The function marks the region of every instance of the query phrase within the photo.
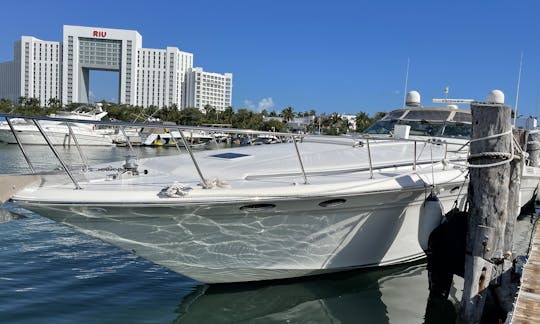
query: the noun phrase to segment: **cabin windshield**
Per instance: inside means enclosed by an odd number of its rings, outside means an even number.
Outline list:
[[[420,121],[398,120],[388,120],[381,120],[375,123],[365,130],[364,133],[369,134],[374,134],[389,135],[393,134],[395,124],[408,125],[411,127],[409,135],[413,136],[430,136],[445,137],[466,139],[470,138],[471,127],[469,124],[445,122],[434,122]]]

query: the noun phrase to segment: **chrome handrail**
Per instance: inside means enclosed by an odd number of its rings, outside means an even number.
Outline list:
[[[130,152],[133,156],[137,156],[136,155],[134,151],[133,147],[128,135],[127,135],[125,131],[125,127],[124,126],[120,126],[119,128],[123,135],[129,148]]]
[[[6,121],[23,155],[28,165],[32,172],[33,173],[35,173],[35,170],[20,140],[11,122],[10,118],[6,117]]]
[[[182,131],[178,128],[181,137],[185,147],[189,154],[201,180],[203,188],[207,189],[210,188],[210,187],[203,175],[201,170],[195,158],[191,149],[188,144],[184,135]]]
[[[76,189],[82,189],[78,182],[73,175],[54,147],[54,146],[48,137],[39,123],[37,119],[32,119],[34,123],[40,132],[55,156],[58,159],[64,170],[68,175],[72,181],[75,185]]]
[[[368,138],[366,141],[367,146],[368,158],[369,163],[370,179],[373,179],[373,168],[372,161],[370,145],[369,140]]]
[[[0,117],[5,117],[31,169],[34,173],[34,169],[21,143],[16,136],[16,132],[11,123],[10,118],[22,118],[32,120],[36,125],[47,143],[61,164],[63,168],[75,185],[76,189],[81,189],[79,184],[64,162],[56,151],[53,145],[39,124],[39,120],[67,122],[70,134],[74,139],[76,145],[83,160],[85,167],[87,168],[87,161],[71,128],[70,123],[76,123],[111,126],[120,129],[125,138],[131,152],[134,152],[131,142],[125,131],[125,127],[158,128],[163,128],[165,127],[178,130],[187,151],[195,167],[204,188],[209,188],[210,186],[202,171],[192,150],[183,133],[183,131],[189,130],[194,131],[208,131],[209,133],[218,132],[249,135],[260,134],[292,138],[300,168],[300,173],[303,177],[305,185],[309,183],[308,174],[305,169],[300,151],[296,140],[304,141],[306,140],[323,143],[330,143],[327,139],[331,139],[331,143],[338,143],[355,147],[362,147],[364,142],[366,144],[369,166],[370,179],[374,178],[374,172],[371,142],[394,141],[413,142],[414,148],[412,164],[413,172],[417,169],[418,160],[417,143],[422,142],[426,144],[445,144],[445,150],[444,157],[447,158],[448,148],[448,144],[462,145],[463,142],[456,143],[448,142],[446,140],[434,142],[430,139],[399,139],[387,137],[360,136],[354,137],[342,137],[319,135],[294,134],[282,132],[272,132],[240,129],[207,127],[176,125],[173,126],[159,123],[132,123],[113,121],[101,121],[82,119],[77,119],[42,116],[30,116],[0,113]],[[174,136],[171,133],[171,137],[175,143],[178,150],[181,151]],[[463,145],[459,151],[467,145]]]
[[[291,138],[294,144],[298,159],[299,163],[302,173],[304,180],[304,184],[308,184],[308,181],[303,163],[298,146],[294,135],[292,135]]]
[[[71,123],[67,122],[66,124],[68,128],[70,136],[73,138],[75,144],[80,156],[83,163],[83,170],[88,170],[89,166],[85,155],[84,154],[74,133],[71,126]]]

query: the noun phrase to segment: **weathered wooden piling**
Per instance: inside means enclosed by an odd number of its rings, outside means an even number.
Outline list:
[[[505,260],[511,260],[511,249],[506,246],[508,242],[505,235],[505,230],[510,216],[516,218],[515,213],[508,210],[518,210],[509,200],[510,195],[511,161],[513,157],[513,145],[512,130],[510,115],[511,109],[491,95],[487,103],[480,103],[476,102],[471,104],[472,120],[472,136],[470,148],[470,180],[468,189],[469,215],[466,242],[465,270],[464,277],[465,281],[460,318],[465,323],[480,323],[490,281],[499,276],[505,265]],[[519,182],[517,189],[513,188],[514,194],[519,194]],[[515,176],[519,177],[520,173],[515,172]]]
[[[525,163],[525,155],[521,153],[526,151],[528,131],[521,129],[513,129],[514,145],[514,155],[512,161],[509,162],[510,170],[509,192],[506,223],[504,225],[503,239],[500,247],[503,254],[502,264],[499,265],[498,278],[494,278],[498,284],[495,288],[495,292],[497,299],[499,305],[505,313],[511,312],[513,305],[514,297],[517,291],[517,287],[512,284],[512,278],[513,246],[513,238],[516,220],[520,213],[520,203],[519,199],[521,183],[521,177]]]
[[[529,133],[528,137],[527,148],[526,150],[529,155],[529,165],[533,167],[537,167],[540,166],[540,132],[536,131],[534,131]]]

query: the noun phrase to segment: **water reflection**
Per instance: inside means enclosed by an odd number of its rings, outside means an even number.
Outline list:
[[[83,148],[84,154],[90,165],[101,163],[116,161],[123,161],[127,155],[134,155],[139,158],[172,155],[185,153],[185,151],[180,152],[174,147],[163,148],[143,147],[134,147],[132,153],[128,147],[110,147],[88,146]],[[26,173],[30,171],[18,146],[7,144],[0,142],[0,173]],[[36,171],[49,171],[61,166],[48,146],[42,145],[27,145],[25,148],[29,158]],[[76,146],[54,146],[63,160],[69,165],[73,167],[82,167],[83,161]]]
[[[183,300],[176,311],[180,314],[175,323],[281,323],[285,322],[298,323],[419,323],[424,322],[424,309],[418,305],[426,305],[428,294],[426,266],[423,262],[405,266],[389,267],[373,270],[354,271],[297,280],[289,280],[266,283],[202,286]],[[450,304],[451,308],[441,313],[441,305],[437,305],[436,319],[443,318],[450,318],[456,296],[457,291],[454,287]],[[425,323],[436,323],[429,318]]]
[[[24,218],[24,216],[14,213],[6,209],[2,208],[2,205],[0,205],[0,223],[6,222],[19,219]]]

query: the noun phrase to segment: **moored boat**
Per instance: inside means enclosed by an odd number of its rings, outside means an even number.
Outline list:
[[[289,142],[278,145],[251,146],[193,152],[186,146],[190,154],[134,160],[131,156],[124,161],[96,165],[79,171],[65,169],[70,178],[61,177],[57,174],[42,174],[39,181],[13,195],[12,200],[23,207],[115,245],[177,272],[206,283],[236,282],[287,278],[408,262],[425,257],[420,241],[430,233],[423,225],[423,207],[429,194],[437,195],[440,205],[440,214],[448,212],[456,204],[462,208],[466,201],[468,138],[471,117],[467,112],[450,108],[424,108],[410,107],[391,112],[386,118],[372,126],[363,137],[332,137],[277,133],[266,134],[293,138]],[[196,127],[174,126],[176,130],[184,132],[202,130]],[[252,135],[250,130],[226,130],[238,134]],[[374,132],[378,128],[389,130]]]
[[[64,111],[48,116],[54,118],[61,118],[65,121],[49,120],[40,121],[40,126],[44,131],[54,145],[75,145],[73,137],[71,133],[75,134],[78,144],[88,146],[109,146],[113,145],[115,130],[109,127],[100,128],[90,124],[71,122],[75,120],[95,121],[99,121],[108,114],[100,108],[92,107],[82,106],[71,112]],[[12,125],[17,133],[17,138],[22,144],[31,145],[46,145],[47,143],[43,137],[38,127],[31,121],[21,118],[12,119]],[[0,142],[4,142],[10,144],[18,143],[8,123],[4,121],[0,123]]]

